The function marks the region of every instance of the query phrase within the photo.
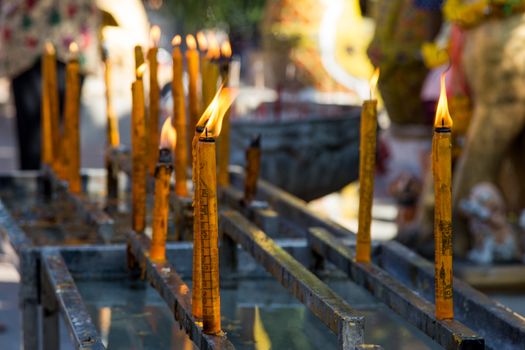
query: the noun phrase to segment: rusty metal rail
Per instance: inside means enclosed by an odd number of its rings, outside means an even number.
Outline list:
[[[221,235],[230,237],[234,242],[239,244],[247,251],[271,274],[300,301],[304,304],[326,325],[338,336],[339,349],[353,349],[364,342],[364,317],[352,308],[312,273],[277,244],[262,231],[237,212],[233,211],[226,211],[221,214]],[[229,249],[229,253],[237,251],[234,249]]]
[[[317,254],[324,258],[349,275],[352,280],[365,288],[394,311],[425,333],[446,349],[485,349],[484,339],[473,331],[457,320],[451,320],[441,321],[436,319],[434,313],[434,305],[428,301],[422,298],[393,278],[390,274],[373,264],[364,264],[355,262],[354,251],[343,245],[341,241],[322,228],[311,228],[307,237],[311,249]]]
[[[168,262],[162,263],[153,263],[149,258],[149,253],[150,241],[148,237],[132,232],[128,236],[128,258],[132,265],[138,264],[144,276],[157,291],[171,309],[175,318],[184,329],[189,336],[199,349],[204,350],[232,350],[235,348],[225,336],[215,336],[204,334],[202,328],[194,321],[191,311],[191,292],[189,288],[175,270]]]
[[[82,218],[85,223],[89,225],[93,225],[96,229],[97,235],[104,243],[108,243],[114,235],[114,220],[106,213],[102,210],[98,208],[96,204],[91,203],[85,196],[69,192],[67,184],[64,181],[60,180],[52,170],[48,168],[44,168],[43,172],[45,181],[49,182],[44,186],[48,195],[57,194],[66,201],[74,206],[78,215]]]
[[[67,328],[76,350],[102,350],[107,348],[105,348],[77,289],[74,281],[68,270],[62,257],[57,249],[50,248],[42,250],[41,257],[42,268],[41,273],[41,296],[43,308],[43,350],[55,350],[60,348],[59,323],[58,316],[62,313]]]

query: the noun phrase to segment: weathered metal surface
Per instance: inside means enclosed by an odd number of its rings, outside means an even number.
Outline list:
[[[356,345],[364,343],[364,317],[354,310],[311,272],[280,247],[271,239],[237,212],[231,211],[221,213],[221,233],[230,237],[247,251],[271,274],[300,301],[304,304],[338,336],[340,349],[353,349]]]
[[[308,208],[306,202],[274,186],[263,180],[258,181],[257,199],[268,202],[270,206],[274,211],[278,212],[280,216],[293,223],[302,229],[304,236],[306,236],[306,231],[311,227],[322,227],[328,230],[333,234],[338,236],[354,238],[351,232],[327,217]],[[232,178],[232,182],[237,188],[241,188],[244,181],[244,175],[241,169],[230,166],[230,173]],[[242,198],[242,193],[231,186],[224,191],[225,195],[234,198]]]
[[[456,319],[460,321],[485,338],[486,347],[490,349],[507,350],[524,348],[525,340],[525,318],[516,314],[501,304],[492,300],[484,294],[474,289],[456,277],[453,282],[454,288],[454,310]],[[432,264],[407,248],[396,242],[392,241],[385,243],[381,246],[377,261],[383,269],[427,300],[433,302],[434,294],[434,268]]]
[[[108,243],[112,238],[114,231],[114,220],[102,210],[98,208],[96,204],[91,203],[85,196],[69,192],[67,184],[63,181],[57,178],[53,171],[44,168],[44,177],[49,181],[53,193],[55,193],[61,198],[72,204],[75,208],[78,216],[82,218],[86,224],[94,226],[98,236],[103,242]]]
[[[355,252],[343,245],[341,241],[322,228],[314,228],[309,231],[308,240],[310,245],[314,252],[322,256],[349,275],[353,281],[365,288],[397,313],[429,336],[446,349],[484,349],[484,339],[458,321],[454,320],[441,321],[436,319],[433,305],[397,281],[390,275],[380,268],[373,264],[364,264],[355,262]]]
[[[311,200],[338,190],[358,178],[360,108],[352,107],[344,107],[345,111],[340,113],[336,116],[326,117],[325,112],[321,112],[322,117],[313,115],[304,118],[287,120],[239,119],[232,121],[230,138],[231,146],[231,164],[245,165],[245,156],[244,152],[255,135],[261,134],[261,177],[266,180],[305,200]],[[316,107],[324,110],[328,106],[320,106]],[[305,108],[306,104],[302,103],[301,108]]]
[[[172,311],[175,318],[184,329],[189,336],[199,349],[204,350],[233,350],[234,347],[225,336],[213,336],[204,334],[202,328],[196,324],[191,313],[191,291],[174,269],[170,263],[154,263],[149,259],[148,254],[150,246],[150,239],[144,235],[137,234],[132,232],[128,236],[128,248],[132,258],[140,267],[144,276],[158,292],[168,305]]]
[[[10,243],[19,256],[23,250],[29,248],[31,245],[31,241],[23,231],[16,223],[9,212],[4,204],[0,198],[0,233],[5,237],[7,237]]]
[[[89,350],[101,350],[105,348],[78,291],[65,263],[57,249],[50,248],[42,250],[42,268],[41,272],[42,288],[42,298],[44,318],[43,323],[44,330],[43,334],[44,340],[44,349],[59,349],[58,320],[58,310],[62,314],[67,328],[74,345],[76,349]]]

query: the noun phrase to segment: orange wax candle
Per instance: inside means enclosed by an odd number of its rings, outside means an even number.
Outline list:
[[[146,67],[143,63],[136,71],[136,81],[132,83],[132,132],[131,136],[132,150],[132,227],[135,232],[143,232],[146,224],[146,178],[147,174],[146,161],[146,134],[145,130],[146,126],[145,116],[144,91],[142,77]]]
[[[159,26],[152,26],[150,33],[150,37],[152,42],[152,46],[149,50],[147,55],[149,64],[149,86],[149,109],[146,129],[148,133],[148,158],[150,175],[153,175],[155,171],[157,159],[159,136],[158,124],[159,124],[160,91],[158,80],[158,62],[157,58],[158,48],[158,43],[160,39],[161,32]]]
[[[206,55],[207,62],[206,65],[205,76],[203,76],[205,92],[203,92],[203,101],[205,106],[209,105],[211,101],[217,90],[217,86],[220,74],[219,70],[218,61],[220,57],[220,49],[217,41],[214,34],[211,33],[208,40],[208,49]]]
[[[197,39],[199,50],[201,51],[200,60],[201,85],[201,110],[204,110],[208,106],[210,101],[207,96],[208,90],[207,85],[208,81],[207,77],[208,73],[208,67],[209,61],[207,57],[208,43],[205,35],[202,31],[197,33]]]
[[[246,152],[246,171],[245,178],[244,199],[246,203],[250,203],[254,199],[256,194],[257,184],[260,168],[260,156],[261,158],[260,140],[261,136],[259,135],[252,141],[249,147]]]
[[[48,69],[48,74],[47,78],[48,86],[47,92],[49,101],[50,125],[51,133],[50,131],[52,146],[52,166],[54,171],[58,174],[60,170],[60,158],[61,138],[59,108],[58,80],[57,73],[57,63],[55,50],[51,43],[49,43],[49,48],[45,51],[49,51],[47,71]]]
[[[441,320],[454,318],[453,307],[453,272],[452,263],[453,259],[452,230],[451,178],[452,174],[452,153],[451,138],[452,120],[448,110],[445,83],[445,74],[441,78],[441,91],[436,112],[432,149],[432,166],[434,181],[435,202],[434,219],[435,257],[435,310],[436,318]]]
[[[41,147],[42,151],[41,156],[41,162],[43,165],[50,166],[53,160],[53,137],[52,133],[49,88],[49,64],[51,59],[53,59],[54,49],[51,43],[46,43],[41,65],[42,75],[42,87],[41,110],[41,125],[42,123],[41,132],[42,130],[41,139]]]
[[[78,51],[78,47],[75,42],[70,45],[71,58],[67,64],[66,69],[65,115],[64,122],[64,131],[65,143],[62,150],[65,155],[64,161],[65,169],[65,177],[69,185],[69,190],[73,193],[81,193],[80,160],[80,132],[79,128],[80,108],[80,81],[79,72],[80,68],[77,56]]]
[[[120,143],[120,138],[118,126],[118,122],[117,117],[112,104],[111,81],[111,61],[108,52],[105,47],[103,50],[104,76],[105,89],[106,109],[106,119],[107,123],[106,132],[107,132],[106,139],[107,145],[110,147],[117,147]]]
[[[175,147],[176,141],[176,133],[171,124],[171,118],[167,118],[162,128],[160,145],[159,158],[156,168],[155,175],[155,195],[154,200],[153,223],[152,238],[150,252],[150,256],[153,261],[166,261],[166,247],[167,225],[169,209],[169,202],[170,180],[173,168],[172,163],[172,151]]]
[[[214,118],[215,122],[214,132],[220,133],[220,122],[236,95],[235,91],[220,88],[210,104],[206,109],[197,123],[192,144],[193,164],[193,184],[194,188],[193,209],[194,216],[193,225],[193,267],[192,312],[195,319],[200,320],[204,318],[204,305],[208,305],[207,313],[208,317],[208,327],[216,330],[217,322],[217,309],[209,306],[215,302],[218,291],[218,279],[210,280],[214,274],[210,275],[206,271],[206,278],[203,274],[203,256],[217,253],[209,248],[215,245],[214,241],[214,237],[219,234],[202,221],[208,222],[211,217],[212,221],[217,219],[216,205],[215,164],[215,147],[213,141],[213,147],[208,147],[201,151],[199,140],[209,120]],[[213,162],[213,170],[207,169],[204,175],[205,185],[201,173],[204,166],[201,161],[203,151],[206,155],[205,162]],[[209,185],[215,191],[210,203],[208,192]],[[218,257],[214,255],[212,260],[207,259],[205,263],[216,264]],[[215,211],[209,212],[208,205],[215,203]],[[203,293],[203,290],[213,291],[213,294]],[[220,330],[220,313],[218,330]],[[200,200],[204,194],[206,199]],[[201,231],[204,227],[206,232]]]
[[[370,100],[364,101],[361,114],[360,145],[359,189],[359,203],[358,226],[356,253],[356,262],[370,263],[371,258],[371,228],[375,165],[376,140],[377,136],[377,100],[372,97],[379,77],[379,71],[377,68],[370,82],[371,95]]]
[[[187,185],[188,153],[186,130],[186,115],[183,84],[183,57],[179,46],[182,40],[180,36],[176,35],[172,40],[173,48],[172,54],[173,64],[173,74],[172,85],[174,125],[176,130],[179,142],[175,152],[175,194],[185,197],[189,196]]]
[[[186,38],[187,49],[186,54],[186,60],[189,79],[188,89],[189,101],[189,111],[190,115],[188,128],[189,132],[188,135],[193,135],[199,116],[199,101],[198,90],[199,68],[199,53],[196,48],[196,42],[194,37],[190,34]]]
[[[218,186],[225,187],[229,185],[229,174],[228,170],[230,147],[230,110],[228,110],[223,120],[221,134],[217,141],[218,155]],[[221,47],[221,54],[220,71],[223,87],[228,85],[230,61],[232,53],[231,47],[229,41],[225,41]]]

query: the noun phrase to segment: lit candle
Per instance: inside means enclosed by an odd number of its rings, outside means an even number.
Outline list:
[[[187,184],[188,154],[186,127],[186,115],[183,85],[183,59],[180,47],[182,39],[178,34],[172,40],[173,49],[172,53],[173,65],[173,72],[172,85],[174,125],[177,133],[178,141],[178,145],[175,151],[175,193],[179,196],[185,197],[189,196]]]
[[[221,134],[217,141],[218,155],[218,186],[225,187],[229,185],[229,175],[228,171],[230,146],[230,114],[229,109],[223,120]],[[221,47],[220,73],[223,87],[228,85],[230,65],[230,60],[232,53],[231,47],[229,41],[225,41]]]
[[[206,95],[208,90],[207,85],[208,81],[207,76],[209,61],[207,57],[208,43],[205,34],[201,31],[197,33],[197,40],[199,49],[201,53],[200,58],[201,87],[201,110],[203,111],[209,103],[209,100]]]
[[[138,45],[137,44],[134,48],[135,67],[135,69],[137,69],[145,63],[144,59],[144,55],[142,46]]]
[[[379,76],[379,69],[376,69],[370,81],[370,99],[363,102],[361,117],[360,142],[359,190],[359,203],[358,226],[356,253],[356,261],[366,263],[370,262],[371,258],[371,234],[370,230],[371,226],[373,196],[375,165],[375,159],[377,128],[377,100],[373,95]]]
[[[132,150],[132,227],[135,232],[143,232],[145,227],[146,215],[146,178],[147,174],[146,151],[146,146],[147,142],[145,129],[146,127],[144,97],[144,90],[142,77],[146,68],[145,64],[141,64],[136,70],[136,80],[132,84],[132,132],[131,136]]]
[[[217,334],[221,333],[220,317],[219,273],[218,266],[218,226],[217,205],[216,160],[215,140],[220,133],[222,119],[236,96],[236,92],[229,89],[220,89],[198,122],[197,127],[204,130],[198,139],[195,152],[196,164],[193,170],[198,169],[195,173],[196,191],[195,205],[197,209],[197,216],[193,218],[198,221],[198,232],[194,232],[194,236],[200,236],[201,289],[203,331],[208,334]],[[194,280],[197,273],[194,269]],[[194,261],[200,258],[194,256]],[[196,249],[194,245],[194,254]]]
[[[106,106],[107,126],[106,130],[107,132],[107,145],[111,147],[117,147],[120,143],[120,139],[118,125],[118,121],[112,104],[111,81],[111,62],[108,50],[104,46],[103,51],[104,77]]]
[[[451,179],[452,171],[452,153],[451,138],[452,120],[448,111],[445,81],[445,74],[441,75],[441,90],[436,112],[432,149],[432,166],[434,181],[435,200],[434,221],[435,255],[435,313],[437,319],[453,319],[453,275],[452,264],[453,256],[452,233]]]
[[[259,174],[260,168],[260,159],[261,155],[260,142],[261,136],[259,135],[254,139],[253,139],[249,147],[246,152],[246,172],[245,177],[244,200],[247,205],[255,198],[257,187],[257,182]]]
[[[212,102],[203,113],[196,125],[194,136],[192,142],[192,166],[193,196],[193,237],[192,286],[192,314],[195,320],[201,323],[203,314],[202,307],[202,261],[201,257],[202,249],[202,241],[200,232],[199,209],[199,188],[198,177],[199,179],[198,154],[197,149],[199,138],[203,131],[211,115],[211,111],[215,109],[217,104],[218,98],[214,98]]]
[[[154,174],[156,168],[159,137],[159,133],[158,126],[159,122],[160,90],[158,80],[158,63],[157,59],[158,47],[158,43],[160,39],[161,31],[159,26],[155,25],[150,29],[150,38],[153,46],[148,51],[147,56],[149,64],[149,77],[150,81],[149,92],[149,110],[146,128],[148,135],[147,139],[148,141],[148,157],[150,176]]]
[[[188,90],[189,98],[189,110],[190,116],[189,120],[188,135],[192,135],[195,129],[199,115],[198,81],[199,77],[199,53],[196,48],[196,41],[192,34],[186,36],[186,43],[187,47],[186,56],[187,69],[189,78]]]
[[[42,76],[42,87],[41,110],[41,125],[42,123],[41,132],[42,130],[41,139],[41,147],[42,151],[41,156],[41,164],[47,166],[51,166],[53,159],[53,139],[51,121],[50,99],[49,92],[50,87],[49,84],[49,77],[50,73],[49,70],[50,60],[54,58],[54,48],[51,43],[47,42],[45,48],[41,64]]]
[[[214,34],[210,32],[208,40],[208,49],[206,55],[207,63],[206,72],[206,76],[202,76],[205,82],[206,93],[203,92],[203,98],[204,106],[208,106],[211,101],[217,90],[217,86],[220,74],[219,70],[218,61],[220,57],[220,48],[216,38]]]
[[[79,128],[80,106],[80,82],[79,73],[78,48],[77,44],[73,42],[69,48],[71,57],[66,66],[66,80],[64,124],[64,143],[62,151],[64,152],[65,178],[68,182],[69,186],[69,190],[73,193],[81,193],[80,160],[80,132]]]
[[[166,245],[167,227],[169,208],[169,202],[170,180],[173,168],[172,163],[172,152],[175,147],[177,135],[172,126],[171,117],[164,122],[161,133],[160,147],[158,161],[155,172],[155,187],[153,217],[152,238],[150,252],[150,256],[152,260],[161,262],[166,260]]]

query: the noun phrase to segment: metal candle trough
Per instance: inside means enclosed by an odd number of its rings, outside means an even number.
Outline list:
[[[245,205],[240,190],[243,180],[242,173],[233,169],[232,185],[221,192],[221,293],[224,297],[223,313],[235,314],[240,299],[247,305],[305,305],[301,310],[309,315],[303,321],[311,325],[302,337],[315,336],[340,349],[378,349],[378,345],[367,345],[374,329],[363,322],[379,312],[397,318],[396,325],[429,348],[464,349],[511,349],[525,342],[525,320],[459,281],[455,281],[455,306],[457,319],[453,321],[437,321],[433,312],[433,268],[429,263],[394,242],[374,246],[374,262],[368,266],[353,262],[353,235],[344,228],[309,210],[304,202],[260,180],[257,200],[266,205]],[[107,245],[65,246],[59,242],[52,247],[38,247],[0,201],[0,231],[8,237],[19,256],[22,279],[21,296],[24,326],[24,345],[26,349],[35,349],[42,343],[45,349],[58,349],[58,314],[62,315],[73,343],[77,349],[104,349],[103,330],[97,328],[91,305],[84,296],[83,286],[101,279],[133,281],[145,279],[162,299],[155,302],[170,313],[189,337],[198,349],[234,349],[239,344],[235,327],[228,328],[226,337],[205,335],[191,317],[191,243],[168,243],[168,263],[154,264],[148,258],[149,238],[129,231],[126,245]],[[73,214],[78,220],[91,223],[114,224],[114,219],[104,214],[86,197],[72,202],[80,209]],[[27,190],[17,193],[21,198],[37,191],[36,178],[3,177],[0,182],[5,187],[17,186]],[[261,287],[255,293],[243,292],[242,287],[254,279],[260,283],[271,283],[271,291]],[[375,306],[363,314],[363,305],[345,294],[347,290],[360,295]],[[333,277],[352,287],[338,290]],[[188,203],[181,205],[176,197],[174,208],[185,209]],[[112,235],[98,235],[98,242],[103,243]],[[39,306],[43,307],[43,321],[39,322]],[[108,306],[121,301],[111,297]],[[164,339],[154,332],[148,337]],[[137,316],[139,320],[148,323],[147,317]],[[24,230],[31,230],[31,225],[24,224]],[[192,219],[182,215],[183,221]]]

